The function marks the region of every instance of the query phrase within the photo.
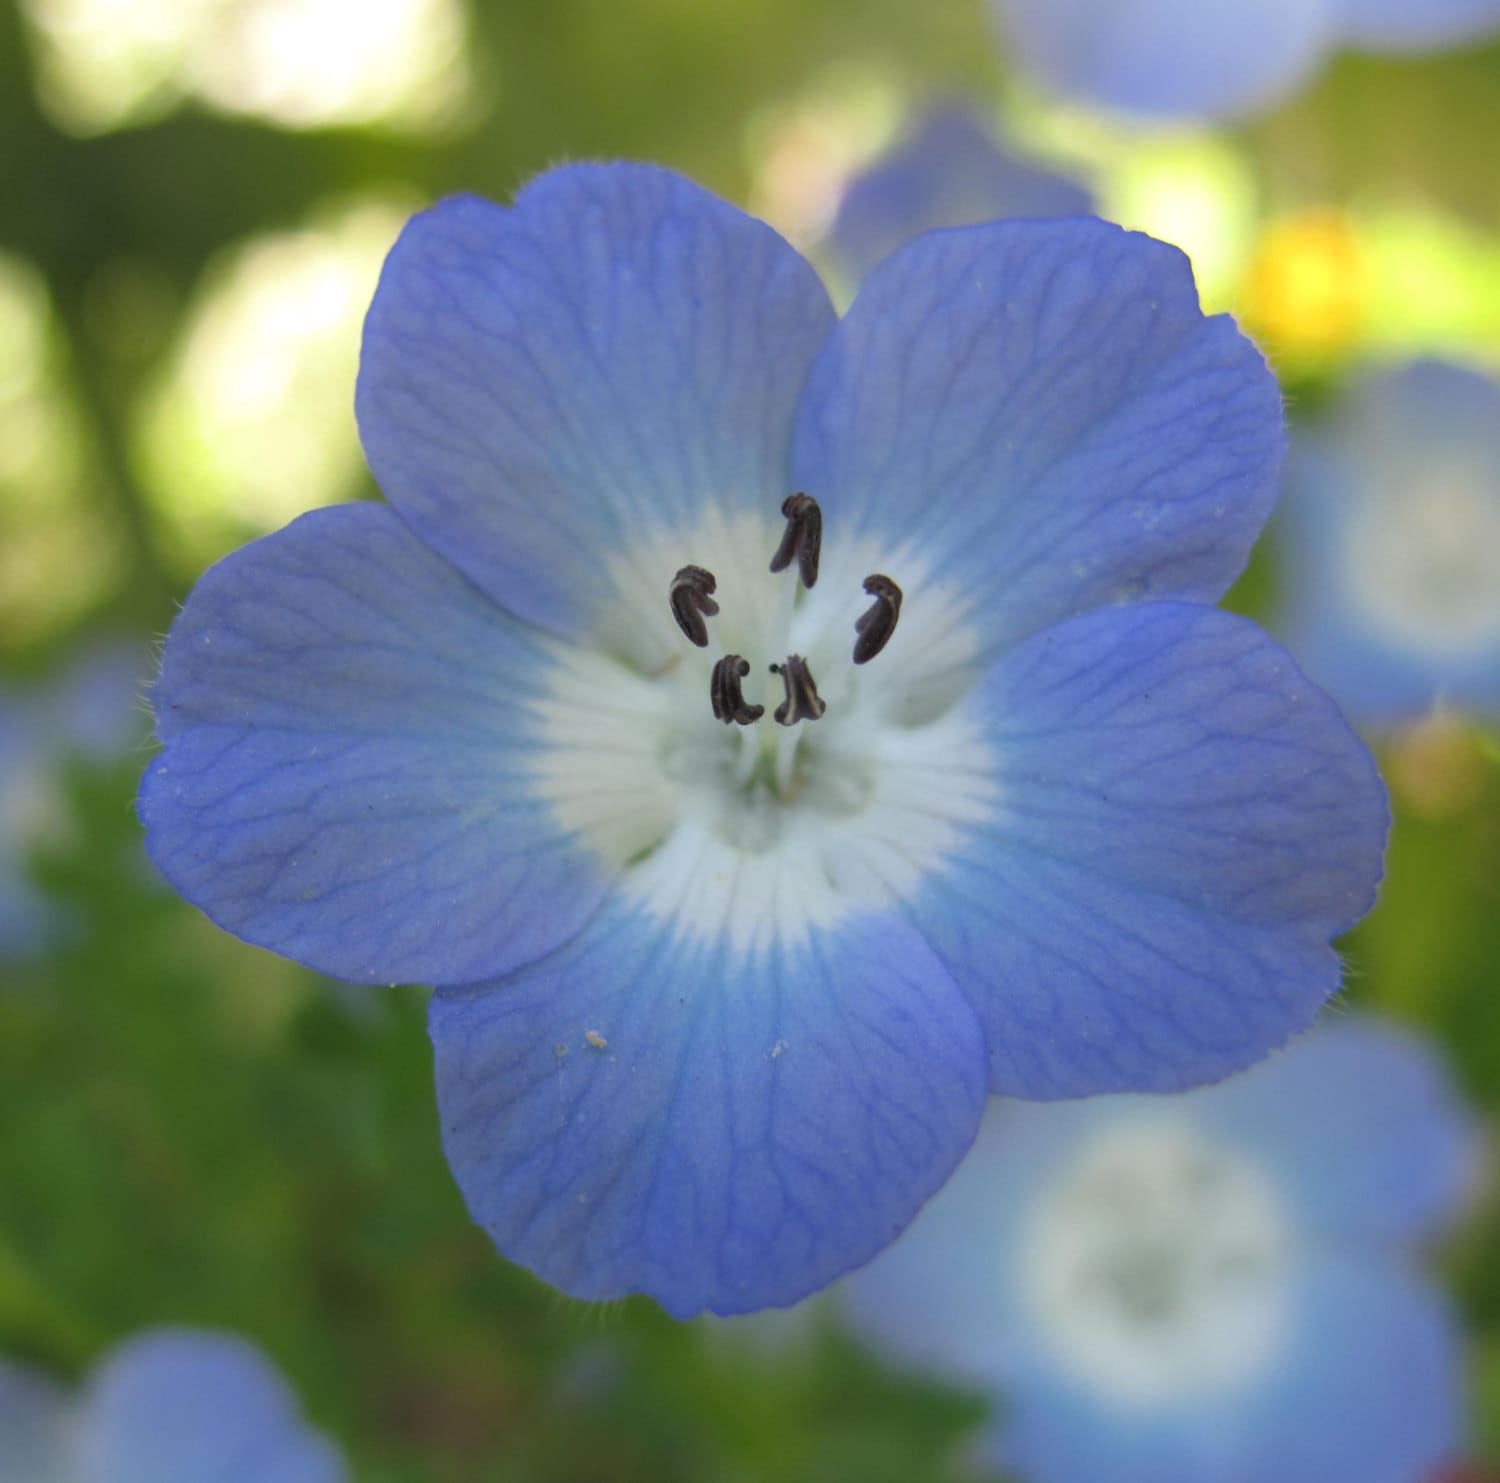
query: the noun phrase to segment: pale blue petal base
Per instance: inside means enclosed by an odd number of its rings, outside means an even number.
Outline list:
[[[448,200],[412,219],[388,258],[365,327],[356,406],[364,448],[383,491],[425,540],[502,606],[557,631],[579,632],[599,616],[601,566],[626,538],[696,519],[706,507],[775,512],[787,494],[785,454],[797,394],[834,318],[826,292],[812,268],[769,228],[678,175],[641,164],[571,165],[539,176],[508,210],[471,197]]]
[[[722,1315],[793,1303],[886,1246],[947,1177],[973,1138],[985,1095],[982,1047],[972,1010],[920,938],[896,918],[863,917],[817,932],[806,945],[742,955],[726,947],[673,943],[673,928],[621,903],[605,911],[575,942],[507,981],[435,994],[430,1013],[445,1150],[472,1212],[506,1256],[577,1297],[601,1299],[646,1292],[679,1318],[707,1309]]]

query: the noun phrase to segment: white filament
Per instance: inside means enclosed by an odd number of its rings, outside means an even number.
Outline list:
[[[798,589],[795,567],[773,576],[767,568],[784,526],[778,514],[728,516],[709,504],[693,529],[650,532],[606,560],[596,648],[558,646],[551,693],[534,708],[539,733],[534,782],[562,829],[576,835],[608,865],[645,908],[700,940],[725,936],[741,951],[796,941],[860,908],[883,908],[908,897],[951,851],[962,829],[993,806],[996,791],[989,749],[967,694],[973,682],[976,645],[961,593],[940,579],[914,548],[825,532],[822,569],[814,590]],[[855,619],[871,604],[862,579],[877,570],[893,577],[907,593],[899,627],[886,650],[865,667],[851,665]],[[672,573],[691,562],[715,573],[720,614],[709,619],[710,647],[696,650],[675,627],[666,598]],[[725,726],[711,715],[708,681],[715,657],[736,652],[752,665],[742,687],[747,703],[765,705],[765,716],[752,727]],[[783,728],[772,717],[785,692],[768,667],[792,653],[805,656],[828,708],[824,718]]]

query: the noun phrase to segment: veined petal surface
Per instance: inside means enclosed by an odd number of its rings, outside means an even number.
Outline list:
[[[430,1013],[445,1150],[472,1212],[504,1254],[577,1297],[603,1299],[644,1291],[680,1318],[705,1309],[724,1314],[792,1303],[886,1246],[946,1178],[974,1137],[985,1095],[982,1045],[973,1011],[918,934],[894,916],[862,916],[796,943],[744,954],[721,940],[691,942],[630,904],[616,902],[559,952],[499,983],[437,992]]]
[[[511,612],[559,631],[577,631],[596,616],[603,559],[641,530],[690,524],[706,510],[774,512],[789,492],[784,478],[791,421],[805,373],[834,322],[826,291],[808,264],[769,228],[680,177],[648,166],[618,165],[562,167],[536,179],[508,210],[474,198],[451,199],[412,220],[388,258],[366,324],[356,406],[366,454],[384,492],[426,541]]]
[[[470,982],[538,957],[571,935],[599,902],[606,883],[595,858],[559,829],[533,791],[531,770],[537,747],[528,708],[549,672],[542,635],[512,620],[417,539],[389,508],[357,504],[314,512],[224,560],[202,578],[170,631],[152,700],[164,749],[146,773],[139,803],[152,859],[177,889],[233,933],[343,979],[380,982]]]
[[[162,1329],[129,1342],[113,1354],[93,1379],[80,1426],[81,1483],[310,1483],[345,1483],[348,1473],[336,1449],[302,1420],[295,1397],[269,1363],[250,1344],[226,1335]]]
[[[972,621],[988,653],[1082,610],[1154,599],[1217,601],[1239,573],[1275,499],[1283,442],[1280,390],[1258,352],[1227,317],[1203,317],[1187,259],[1176,249],[1092,218],[1059,221],[1012,221],[927,234],[883,262],[868,278],[814,368],[800,411],[792,464],[793,482],[822,501],[827,529],[868,532],[896,551],[907,541],[972,608]]]
[[[1370,908],[1381,872],[1388,806],[1373,761],[1326,695],[1308,683],[1289,656],[1246,620],[1194,605],[1149,604],[1083,616],[1034,637],[1005,656],[985,679],[980,698],[997,761],[998,802],[954,848],[946,869],[912,903],[911,914],[975,1004],[986,1027],[994,1091],[1043,1099],[1122,1091],[1177,1091],[1240,1070],[1307,1026],[1340,981],[1340,963],[1328,942]]]
[[[1243,115],[1270,104],[1308,78],[1337,34],[1339,0],[1090,0],[993,0],[1002,40],[1020,64],[1060,91],[1102,107],[1150,115],[1212,119]]]

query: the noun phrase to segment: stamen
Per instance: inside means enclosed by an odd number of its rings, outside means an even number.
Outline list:
[[[714,717],[726,724],[751,725],[765,713],[762,705],[746,705],[741,690],[741,680],[750,673],[750,664],[741,656],[729,654],[717,661],[712,670],[710,692]]]
[[[887,576],[872,573],[863,583],[863,590],[875,598],[875,602],[855,623],[857,638],[853,653],[853,664],[860,665],[866,663],[881,652],[894,634],[899,617],[903,595],[899,586]]]
[[[800,492],[788,496],[780,510],[788,521],[780,544],[770,563],[770,572],[777,573],[784,571],[796,557],[802,583],[808,590],[815,586],[818,574],[822,532],[822,514],[817,501],[809,495]]]
[[[716,580],[712,573],[700,567],[688,565],[678,571],[670,586],[669,600],[673,617],[684,634],[697,647],[708,647],[708,634],[704,617],[717,615],[720,608],[710,595],[716,590]]]
[[[794,725],[799,721],[820,719],[826,710],[826,704],[818,694],[815,682],[807,663],[800,655],[790,655],[784,665],[770,664],[770,671],[781,676],[785,689],[786,700],[773,712],[775,720],[786,727]]]

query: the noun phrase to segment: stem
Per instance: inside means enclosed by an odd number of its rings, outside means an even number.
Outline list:
[[[89,333],[78,308],[78,295],[66,285],[53,283],[51,287],[57,321],[65,343],[68,370],[83,413],[91,431],[93,447],[101,466],[96,486],[102,503],[106,501],[126,547],[127,580],[124,595],[129,606],[154,616],[176,586],[158,548],[150,516],[131,468],[123,429],[124,411],[113,394],[99,348]]]

